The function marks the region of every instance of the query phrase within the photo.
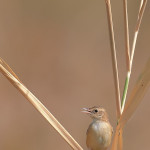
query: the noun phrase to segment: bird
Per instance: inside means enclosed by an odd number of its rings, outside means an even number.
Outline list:
[[[84,108],[83,107],[82,112],[87,114],[91,117],[93,121],[92,122],[89,126],[87,130],[86,137],[86,144],[88,148],[88,149],[93,150],[107,150],[109,146],[111,143],[112,136],[113,132],[113,128],[110,123],[108,119],[108,117],[107,113],[105,109],[98,106],[93,106],[95,107],[88,108]]]

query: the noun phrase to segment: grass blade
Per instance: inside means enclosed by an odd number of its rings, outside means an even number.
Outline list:
[[[142,19],[145,9],[147,2],[147,0],[141,0],[141,2],[139,12],[137,21],[135,29],[133,41],[131,54],[130,65],[130,69],[127,73],[125,84],[125,89],[124,87],[123,95],[121,103],[121,114],[124,110],[125,104],[127,93],[129,83],[130,79],[130,78],[132,67],[133,60],[135,49],[137,38],[139,31],[139,30],[141,23]]]
[[[146,65],[137,82],[133,89],[125,106],[125,108],[123,112],[123,113],[120,118],[119,123],[121,127],[125,127],[124,126],[131,117],[139,105],[148,89],[150,85],[150,59],[149,59]]]
[[[32,93],[18,80],[18,77],[17,79],[15,74],[15,76],[10,73],[2,64],[3,64],[3,60],[0,59],[0,71],[13,85],[14,86],[19,90],[22,95],[35,107],[43,116],[54,128],[65,140],[72,148],[72,149],[77,150],[83,150],[82,148],[73,138],[66,130],[56,119],[48,110]],[[5,62],[4,64],[6,64]],[[8,68],[10,68],[9,66]]]
[[[130,66],[132,67],[133,60],[135,49],[137,38],[139,31],[139,30],[143,16],[147,2],[147,0],[141,0],[141,1],[138,17],[137,22],[135,27],[135,31],[133,41],[131,55]]]
[[[107,15],[108,21],[109,34],[110,40],[111,51],[112,61],[113,72],[114,80],[115,89],[116,101],[117,115],[118,120],[119,118],[121,113],[121,109],[120,94],[119,80],[118,71],[117,61],[116,52],[115,42],[114,35],[113,25],[112,16],[111,7],[110,0],[105,0],[106,4]]]
[[[128,15],[127,4],[127,0],[123,0],[124,14],[124,24],[125,30],[124,28],[125,34],[125,42],[126,56],[127,71],[131,70],[130,69],[130,51],[129,38],[129,34],[128,19]]]
[[[10,72],[15,78],[21,82],[17,75],[16,75],[6,62],[1,58],[0,59],[0,64]]]

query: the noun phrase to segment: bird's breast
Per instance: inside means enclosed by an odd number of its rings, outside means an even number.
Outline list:
[[[100,120],[96,121],[93,121],[90,125],[87,131],[87,138],[86,142],[88,147],[93,150],[98,150],[96,149],[102,150],[106,148],[110,145],[111,141],[112,133],[112,128],[110,124],[108,122],[104,121],[99,121]]]

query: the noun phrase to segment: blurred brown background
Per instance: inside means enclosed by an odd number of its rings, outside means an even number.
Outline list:
[[[26,0],[22,1],[16,0],[0,0],[0,55],[13,69],[23,82],[46,106],[79,143],[86,149],[85,140],[86,129],[91,121],[89,117],[80,112],[82,107],[87,107],[99,105],[107,109],[112,124],[115,129],[116,123],[116,112],[112,70],[109,41],[106,13],[105,5],[104,1],[96,0],[78,0],[74,1],[66,0]],[[0,150],[7,150],[69,150],[71,149],[58,134],[43,118],[23,96],[0,74]],[[149,117],[150,111],[149,107],[150,103],[149,99],[150,95],[149,91],[134,116],[124,129],[124,150],[134,150],[149,149],[150,122]],[[150,3],[148,3],[141,27],[137,44],[131,81],[129,91],[130,92],[137,78],[150,54],[150,18]],[[122,1],[112,1],[112,5],[115,33],[118,60],[121,91],[122,92],[126,73],[124,45],[123,16]],[[130,39],[132,42],[133,33],[140,1],[133,0],[128,3],[129,9]]]

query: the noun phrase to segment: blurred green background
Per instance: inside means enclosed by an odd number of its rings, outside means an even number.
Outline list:
[[[99,105],[105,108],[108,112],[111,123],[115,130],[116,122],[116,112],[113,79],[110,51],[105,2],[98,0],[42,0],[0,0],[0,55],[13,69],[22,81],[42,102],[81,145],[85,149],[87,149],[85,143],[86,131],[91,119],[87,116],[81,113],[81,108]],[[71,149],[58,134],[43,118],[23,96],[0,74],[0,150],[60,150],[69,150]],[[149,99],[150,95],[149,91],[134,116],[124,129],[124,149],[133,150],[149,149],[150,122],[149,117],[150,111],[149,107],[150,103]],[[137,43],[133,68],[129,90],[129,94],[133,87],[137,78],[150,54],[150,18],[150,3],[148,2],[141,27]],[[124,45],[123,12],[122,1],[112,1],[112,6],[117,52],[121,92],[122,92],[126,75],[125,54]],[[140,0],[128,2],[129,15],[130,39],[132,41],[134,28],[137,16]]]

